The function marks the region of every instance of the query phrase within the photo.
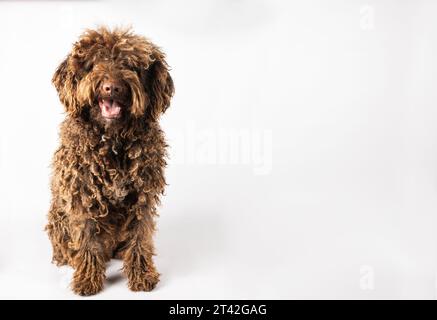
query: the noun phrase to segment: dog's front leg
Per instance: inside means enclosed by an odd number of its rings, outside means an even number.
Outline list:
[[[73,291],[77,294],[86,296],[95,294],[102,290],[105,277],[105,260],[102,246],[99,242],[97,235],[98,233],[98,229],[96,221],[89,219],[78,219],[72,221],[73,242],[71,244],[74,248],[75,252],[73,260],[73,266],[75,270],[71,286]]]
[[[154,252],[153,239],[154,225],[153,216],[146,207],[142,209],[140,209],[145,214],[137,215],[130,224],[130,234],[128,242],[128,245],[124,254],[124,265],[123,269],[128,278],[128,284],[130,289],[134,291],[152,291],[159,281],[159,273],[157,272],[152,259]]]

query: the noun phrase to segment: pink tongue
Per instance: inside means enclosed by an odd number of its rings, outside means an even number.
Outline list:
[[[119,104],[115,101],[110,99],[102,99],[99,103],[99,105],[101,109],[102,116],[108,118],[113,118],[117,117],[120,113],[121,108]]]

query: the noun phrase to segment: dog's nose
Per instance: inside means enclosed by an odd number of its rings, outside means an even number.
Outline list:
[[[110,81],[112,82],[104,82],[102,86],[103,92],[109,95],[117,94],[121,94],[123,91],[123,87],[120,83]]]

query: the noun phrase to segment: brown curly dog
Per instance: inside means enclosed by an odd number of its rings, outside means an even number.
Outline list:
[[[129,30],[116,29],[112,31],[102,27],[96,30],[87,30],[73,46],[72,51],[60,65],[53,76],[53,83],[65,108],[67,115],[60,128],[60,145],[53,157],[53,173],[51,185],[52,199],[46,228],[53,247],[53,262],[59,265],[69,264],[75,270],[71,286],[74,292],[81,295],[92,295],[102,290],[105,277],[105,263],[114,257],[123,259],[123,271],[127,276],[130,289],[136,291],[151,291],[160,279],[152,259],[154,252],[152,236],[155,228],[156,209],[165,186],[164,169],[166,165],[166,143],[158,122],[160,116],[169,106],[174,90],[173,82],[164,55],[159,48],[143,37],[135,35]]]

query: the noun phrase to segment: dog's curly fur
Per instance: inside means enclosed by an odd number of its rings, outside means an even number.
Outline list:
[[[53,247],[53,262],[59,265],[68,264],[75,269],[72,284],[73,292],[82,295],[92,295],[102,290],[105,277],[105,263],[113,257],[123,259],[123,270],[127,276],[130,289],[137,291],[148,291],[153,289],[160,278],[153,262],[154,248],[152,238],[155,227],[156,209],[165,186],[164,171],[167,146],[158,122],[159,117],[169,106],[174,90],[173,82],[164,55],[160,49],[145,38],[134,34],[129,30],[116,29],[112,30],[102,27],[96,30],[87,30],[73,46],[72,51],[60,65],[53,76],[53,83],[65,108],[67,115],[60,128],[60,145],[53,157],[53,174],[51,183],[52,199],[46,228]],[[105,119],[98,105],[105,93],[101,84],[109,79],[121,84],[122,94],[111,93],[106,98],[117,102],[121,107],[120,117],[116,119]]]

